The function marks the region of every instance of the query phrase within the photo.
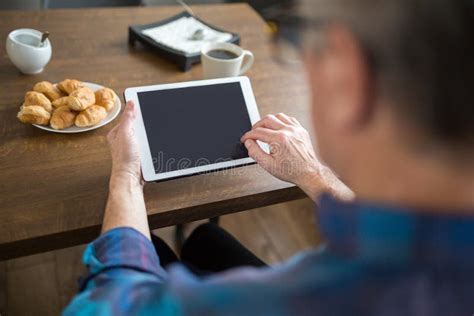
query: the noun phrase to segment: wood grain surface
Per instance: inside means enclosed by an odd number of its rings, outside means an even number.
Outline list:
[[[128,46],[128,25],[150,23],[181,12],[180,7],[147,7],[138,8],[89,9],[34,11],[0,11],[0,260],[86,243],[98,236],[106,202],[111,163],[105,135],[117,122],[91,132],[69,135],[53,134],[19,122],[15,117],[24,95],[37,81],[46,80],[57,82],[65,78],[73,78],[112,87],[120,97],[126,87],[202,79],[201,65],[184,74],[174,65],[139,45],[132,47]],[[298,188],[273,178],[256,165],[159,183],[148,183],[144,190],[151,228],[162,227],[302,198],[304,194]],[[304,126],[308,124],[308,91],[302,71],[285,69],[273,60],[267,26],[257,13],[245,4],[195,6],[194,10],[199,17],[219,27],[241,34],[243,47],[252,51],[257,59],[254,66],[247,74],[251,80],[261,115],[284,112],[301,120]],[[32,76],[21,75],[8,59],[4,44],[10,30],[24,27],[50,31],[54,57],[43,73]]]

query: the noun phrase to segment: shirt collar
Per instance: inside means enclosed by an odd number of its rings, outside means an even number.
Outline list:
[[[327,241],[328,250],[340,255],[347,256],[367,262],[374,262],[388,264],[426,264],[443,267],[447,265],[459,267],[474,267],[474,212],[452,212],[448,215],[431,213],[426,211],[420,212],[415,209],[404,208],[361,202],[340,202],[327,195],[323,195],[320,201],[320,207],[317,212],[321,229]]]

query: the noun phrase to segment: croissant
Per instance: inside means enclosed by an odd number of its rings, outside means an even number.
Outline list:
[[[84,86],[83,83],[77,80],[73,79],[66,79],[62,81],[57,85],[59,89],[63,92],[67,94],[71,94],[73,91],[78,89]]]
[[[69,97],[66,96],[62,97],[53,101],[52,103],[53,107],[58,108],[62,106],[68,106],[68,98]]]
[[[49,122],[51,116],[49,112],[44,109],[43,107],[36,105],[33,105],[29,106],[23,106],[20,111],[17,115],[17,117],[21,122],[26,123],[36,124],[43,125],[47,125]]]
[[[57,130],[60,130],[73,126],[75,121],[76,115],[76,113],[70,110],[68,106],[61,106],[54,111],[51,117],[50,122],[51,127]]]
[[[50,113],[52,112],[52,106],[51,102],[44,94],[34,91],[30,91],[26,93],[24,100],[23,106],[37,105],[42,107],[47,111]]]
[[[108,111],[110,111],[113,107],[115,103],[115,95],[114,91],[108,88],[101,88],[95,92],[96,104],[102,106]]]
[[[95,95],[93,91],[89,88],[87,87],[83,87],[73,91],[69,96],[68,99],[68,106],[73,110],[78,111],[82,111],[89,107],[90,106],[95,104]]]
[[[107,113],[104,107],[97,105],[93,105],[78,114],[75,120],[75,125],[79,127],[87,127],[95,125],[104,119],[107,115]]]
[[[46,81],[42,81],[35,84],[33,88],[34,91],[42,93],[50,100],[53,101],[63,96],[63,95],[59,89],[54,85],[50,82]]]

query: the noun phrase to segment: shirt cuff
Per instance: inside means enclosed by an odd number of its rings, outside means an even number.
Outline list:
[[[121,227],[110,230],[88,245],[83,256],[83,261],[88,267],[91,275],[95,275],[105,270],[116,268],[122,268],[131,269],[154,274],[160,276],[164,276],[164,270],[161,268],[159,258],[152,243],[142,234],[133,228],[127,227]]]

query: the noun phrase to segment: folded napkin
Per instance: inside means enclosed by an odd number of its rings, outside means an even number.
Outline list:
[[[142,30],[142,33],[158,43],[169,47],[189,55],[195,54],[199,53],[205,44],[211,42],[227,42],[232,38],[232,34],[218,31],[215,30],[202,23],[193,17],[183,17],[167,24]],[[193,39],[193,34],[198,30],[202,30],[204,37],[200,40]]]

